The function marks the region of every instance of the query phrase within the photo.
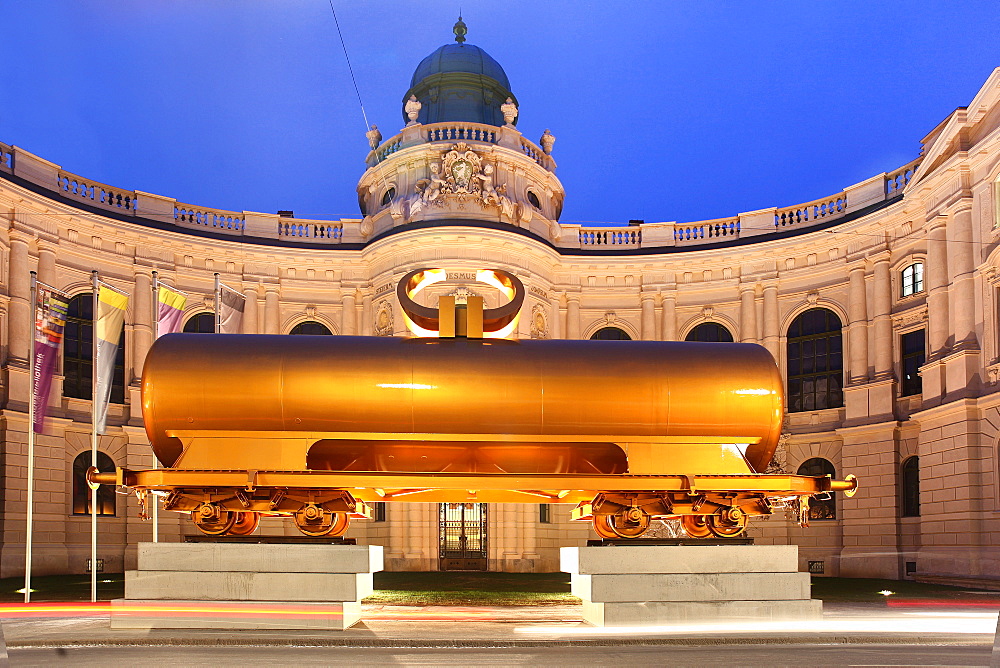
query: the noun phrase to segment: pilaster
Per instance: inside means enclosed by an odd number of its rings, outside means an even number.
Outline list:
[[[853,498],[838,498],[842,508],[843,546],[840,562],[840,576],[845,577],[860,577],[898,579],[903,576],[902,549],[900,542],[898,476],[900,423],[893,421],[874,424],[836,429],[843,442],[841,456],[842,474],[856,474],[862,488]]]

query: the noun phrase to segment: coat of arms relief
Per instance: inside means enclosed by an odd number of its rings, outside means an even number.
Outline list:
[[[439,159],[430,163],[430,178],[419,179],[415,187],[416,197],[411,201],[409,213],[411,217],[424,208],[446,206],[453,206],[461,211],[470,205],[485,208],[497,208],[503,215],[513,219],[519,208],[506,194],[507,189],[505,184],[496,185],[496,166],[486,160],[462,141],[454,145],[452,149],[442,153]]]

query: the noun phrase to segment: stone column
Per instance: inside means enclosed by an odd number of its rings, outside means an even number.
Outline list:
[[[9,343],[9,364],[16,366],[27,367],[29,353],[31,329],[30,316],[30,269],[28,248],[31,238],[20,231],[10,231],[10,253],[9,288],[10,292],[9,323],[10,338]]]
[[[567,331],[566,338],[571,339],[581,339],[581,333],[580,296],[575,294],[567,295]]]
[[[134,270],[133,319],[132,352],[131,358],[132,362],[133,377],[129,379],[129,384],[137,384],[141,378],[144,361],[153,340],[153,303],[151,270],[145,267],[136,267]]]
[[[875,340],[874,347],[874,359],[870,360],[877,380],[889,378],[893,375],[893,369],[895,341],[893,337],[891,317],[892,295],[889,256],[887,252],[875,258],[874,271],[873,320]]]
[[[522,558],[527,562],[523,570],[527,572],[531,571],[534,560],[538,559],[536,537],[536,532],[538,520],[538,506],[534,504],[522,504],[522,515],[523,527],[522,531],[523,539],[523,545]]]
[[[551,313],[552,311],[550,333],[549,338],[554,339],[558,339],[563,338],[562,315],[559,296],[554,294],[550,299]]]
[[[757,335],[756,302],[755,285],[751,283],[741,283],[739,287],[740,301],[740,336],[739,341],[747,343],[758,343]]]
[[[357,323],[356,300],[353,288],[345,288],[342,297],[341,335],[357,335]]]
[[[946,216],[938,216],[928,222],[927,262],[925,268],[925,278],[927,287],[928,327],[928,348],[931,360],[945,354],[949,335],[949,297],[947,289],[948,280]]]
[[[780,361],[780,320],[778,300],[778,289],[777,282],[769,282],[763,286],[763,345],[770,351],[776,362]]]
[[[259,330],[258,301],[258,290],[256,285],[244,288],[245,303],[242,324],[242,333],[251,334],[257,334]]]
[[[641,296],[641,340],[656,340],[655,300],[655,295],[652,293],[643,293]]]
[[[361,333],[365,336],[372,336],[374,333],[374,328],[372,308],[372,297],[366,293],[362,298],[361,321]]]
[[[676,310],[676,295],[672,291],[663,295],[662,304],[661,322],[662,339],[666,341],[677,341]]]
[[[57,249],[55,245],[50,242],[44,241],[40,241],[38,245],[38,280],[54,287],[59,287],[55,285],[57,279],[56,272],[56,257]]]
[[[862,383],[867,380],[868,372],[868,330],[865,273],[865,266],[863,262],[851,267],[849,271],[848,336],[849,352],[848,383]]]
[[[265,289],[264,324],[264,334],[280,334],[280,315],[279,294],[277,285],[267,285]]]
[[[950,280],[949,301],[952,329],[954,336],[954,349],[977,349],[974,272],[975,266],[974,254],[975,248],[972,235],[971,199],[964,202],[954,211],[946,228],[947,240],[946,248],[948,272]]]

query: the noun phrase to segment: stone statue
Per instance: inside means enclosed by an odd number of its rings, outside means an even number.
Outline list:
[[[430,168],[430,176],[429,181],[423,189],[421,198],[423,202],[429,203],[434,201],[439,197],[442,186],[446,185],[446,181],[440,177],[440,163],[431,163]]]
[[[540,144],[546,154],[551,154],[552,152],[553,146],[556,140],[555,136],[551,133],[549,129],[546,129],[540,139]]]
[[[411,95],[409,99],[406,102],[404,108],[406,114],[409,120],[407,127],[413,126],[418,124],[417,119],[419,113],[422,107],[422,105],[415,95]]]
[[[518,110],[517,105],[513,102],[512,98],[508,97],[505,102],[500,107],[502,113],[507,127],[513,127],[513,123],[518,115]]]
[[[378,147],[382,140],[382,136],[376,125],[372,124],[370,130],[365,133],[372,151]]]
[[[481,197],[484,205],[499,203],[500,199],[498,192],[494,185],[494,176],[493,178],[494,167],[488,163],[483,165],[481,173],[475,176],[482,182],[481,187]]]

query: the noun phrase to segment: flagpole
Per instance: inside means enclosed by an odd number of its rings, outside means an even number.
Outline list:
[[[153,312],[153,334],[154,344],[159,335],[159,297],[158,271],[152,271],[153,285],[153,298],[152,302]],[[155,494],[149,493],[146,500],[147,504],[151,504],[152,518],[152,542],[157,543],[159,534],[158,527],[158,501],[159,497]],[[158,461],[155,453],[151,449],[152,459],[152,469],[158,469]]]
[[[98,443],[97,424],[97,387],[99,363],[98,358],[98,335],[97,326],[99,310],[99,285],[98,270],[92,270],[92,312],[92,408],[91,449],[91,467],[97,469],[97,447]],[[97,516],[98,486],[90,486],[91,510],[91,602],[97,602]]]
[[[214,275],[215,310],[214,323],[214,333],[220,333],[220,327],[221,323],[220,318],[220,299],[221,295],[220,278],[220,273],[216,272]]]
[[[35,271],[30,271],[30,315],[29,380],[28,443],[27,478],[26,546],[25,563],[24,602],[30,604],[32,559],[33,525],[34,459],[35,437],[34,427],[35,409],[35,361],[36,331],[35,318],[37,310],[37,275]]]

